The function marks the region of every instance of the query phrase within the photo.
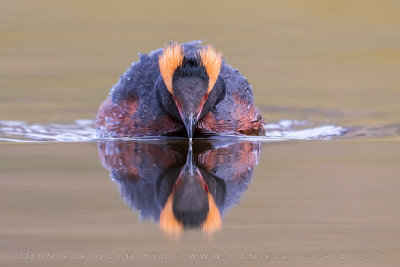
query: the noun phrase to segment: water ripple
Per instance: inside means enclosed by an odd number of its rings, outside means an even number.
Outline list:
[[[47,124],[49,125],[33,124],[29,125],[23,121],[0,121],[0,141],[15,142],[82,142],[95,141],[99,140],[96,136],[95,122],[93,120],[79,119],[70,124]],[[347,129],[340,126],[332,125],[325,125],[313,127],[307,121],[289,120],[285,119],[274,123],[265,124],[266,136],[248,137],[241,136],[240,138],[253,139],[259,141],[299,140],[314,139],[330,139],[336,136],[340,136],[346,133]],[[149,139],[149,137],[144,138],[134,138],[137,139]],[[152,137],[152,139],[158,139],[158,137]]]

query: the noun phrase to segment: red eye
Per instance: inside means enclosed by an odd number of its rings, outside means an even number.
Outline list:
[[[206,101],[208,97],[208,92],[204,97],[204,101]]]
[[[204,185],[204,189],[207,194],[209,191],[208,186],[205,182]]]

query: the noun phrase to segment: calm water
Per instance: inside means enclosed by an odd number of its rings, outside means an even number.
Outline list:
[[[175,266],[199,265],[286,266],[398,266],[400,259],[400,197],[398,193],[400,173],[400,33],[399,3],[395,1],[358,1],[348,2],[292,1],[284,3],[205,1],[183,5],[174,1],[151,3],[124,1],[97,3],[42,1],[0,1],[0,266],[89,266],[137,264]],[[255,138],[218,138],[196,141],[191,149],[185,140],[146,139],[142,140],[96,140],[93,122],[97,108],[119,76],[137,57],[136,52],[149,52],[170,40],[185,41],[202,38],[222,51],[228,63],[239,69],[252,84],[256,101],[266,120],[267,136]],[[184,223],[177,223],[176,216]]]

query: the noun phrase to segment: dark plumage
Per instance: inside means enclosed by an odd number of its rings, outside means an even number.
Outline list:
[[[193,41],[179,45],[172,43],[162,49],[155,50],[149,54],[139,54],[140,60],[132,65],[121,77],[99,109],[96,120],[99,137],[131,137],[148,135],[155,136],[161,135],[188,136],[218,133],[233,134],[259,135],[263,133],[264,122],[258,110],[253,104],[253,96],[251,87],[245,78],[237,71],[223,61],[222,56],[209,46],[200,46],[201,41]]]
[[[111,140],[98,142],[98,149],[100,160],[104,168],[110,172],[110,177],[119,187],[122,199],[134,210],[139,211],[141,219],[150,218],[159,223],[162,230],[169,233],[176,233],[175,230],[197,227],[201,227],[206,232],[214,232],[217,228],[221,215],[233,205],[237,204],[241,195],[245,192],[253,176],[253,170],[259,159],[262,147],[260,142],[254,142],[231,140],[198,140],[191,145],[183,140],[167,140],[163,139],[156,142]],[[173,227],[179,225],[178,229]]]

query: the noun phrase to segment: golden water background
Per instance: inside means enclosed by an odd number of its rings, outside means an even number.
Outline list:
[[[268,122],[283,119],[303,119],[346,126],[372,127],[384,132],[388,126],[399,130],[400,112],[400,1],[394,1],[68,1],[14,1],[0,0],[0,120],[22,120],[31,123],[68,123],[75,119],[94,118],[99,105],[118,78],[137,57],[138,52],[148,52],[171,40],[182,42],[200,38],[222,51],[227,62],[240,70],[253,86],[255,100]],[[206,252],[241,253],[259,252],[294,253],[330,253],[343,252],[386,253],[381,261],[221,261],[221,265],[328,266],[396,266],[400,263],[400,223],[399,204],[400,152],[399,131],[394,130],[380,138],[266,143],[253,180],[238,206],[225,213],[222,231],[207,239],[195,231],[185,234],[180,241],[167,239],[159,230],[157,224],[143,221],[121,201],[118,190],[99,163],[95,144],[0,144],[0,265],[8,266],[29,264],[39,266],[107,265],[111,263],[93,259],[95,253],[140,252],[165,252],[169,255]],[[74,253],[87,252],[92,259],[86,262],[56,261],[17,261],[14,254],[20,251]],[[149,262],[145,264],[181,265],[188,262],[175,259],[167,262]],[[113,260],[112,265],[136,264]]]

